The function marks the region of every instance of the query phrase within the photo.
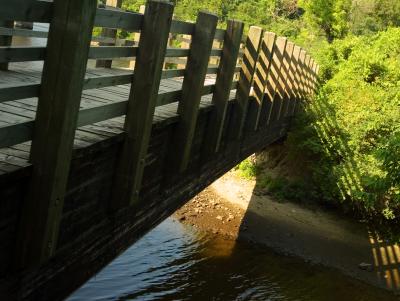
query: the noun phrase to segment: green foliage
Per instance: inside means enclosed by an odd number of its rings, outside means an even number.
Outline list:
[[[361,38],[349,37],[340,41],[336,41],[324,51],[325,58],[322,62],[322,78],[325,82],[314,100],[305,107],[304,114],[298,119],[293,132],[290,136],[288,142],[293,151],[303,151],[310,163],[314,184],[325,199],[336,200],[339,196],[342,201],[351,201],[354,207],[371,214],[381,213],[387,218],[393,218],[400,213],[399,193],[400,189],[400,152],[400,29],[393,28],[374,36]]]
[[[220,18],[220,27],[224,27],[227,19],[237,19],[245,22],[247,30],[250,25],[257,25],[281,35],[286,36],[309,49],[320,49],[325,39],[329,42],[345,37],[348,32],[357,35],[369,34],[384,30],[389,27],[400,26],[400,1],[386,0],[205,0],[201,1],[195,0],[171,0],[175,5],[175,18],[187,21],[195,21],[197,14],[200,10],[206,10],[217,14]],[[124,0],[122,8],[138,12],[140,5],[145,4],[146,0]]]
[[[237,165],[235,169],[239,172],[239,175],[246,179],[250,180],[255,178],[259,172],[260,170],[259,164],[258,166],[254,157],[251,157],[243,161],[238,165]]]
[[[322,29],[326,35],[328,41],[332,41],[336,38],[343,38],[348,31],[349,27],[349,19],[350,9],[352,4],[352,0],[304,0],[299,3],[305,9],[306,13],[306,17],[310,23],[314,23]]]

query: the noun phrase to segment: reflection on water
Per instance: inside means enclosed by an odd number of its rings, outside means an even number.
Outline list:
[[[393,296],[340,275],[335,272],[307,264],[296,259],[277,255],[269,251],[250,244],[238,243],[201,233],[170,218],[163,223],[133,246],[71,296],[67,301],[100,300],[278,300],[282,301],[291,300],[305,301],[318,300],[362,301],[383,300],[398,300]]]

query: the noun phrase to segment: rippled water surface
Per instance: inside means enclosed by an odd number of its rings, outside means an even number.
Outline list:
[[[327,301],[332,300],[347,301],[398,300],[378,290],[349,279],[329,270],[309,265],[299,260],[278,255],[259,247],[250,244],[233,242],[219,237],[210,236],[184,225],[170,218],[148,234],[72,295],[67,301],[100,300],[272,300]]]

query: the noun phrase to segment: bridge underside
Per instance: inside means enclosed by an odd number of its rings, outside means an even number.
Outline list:
[[[82,284],[147,232],[161,222],[215,180],[248,156],[285,136],[289,120],[283,119],[272,126],[260,128],[257,132],[247,131],[242,140],[239,148],[230,144],[227,138],[227,129],[233,106],[233,99],[229,102],[221,148],[219,152],[206,161],[201,157],[202,147],[207,141],[205,134],[212,107],[209,97],[203,97],[201,105],[188,169],[183,173],[171,174],[166,154],[172,140],[170,138],[179,119],[177,113],[177,102],[157,107],[155,115],[140,197],[140,206],[124,210],[116,215],[109,215],[107,210],[110,197],[117,156],[123,141],[123,116],[92,125],[79,128],[75,141],[75,147],[61,223],[56,255],[51,261],[37,269],[15,273],[13,267],[13,258],[17,227],[20,212],[31,174],[31,167],[28,162],[29,150],[29,143],[0,150],[1,161],[0,192],[0,300],[12,300],[16,298],[23,300],[61,300]],[[32,107],[20,104],[4,105],[8,110],[20,111],[15,115],[25,119],[34,114]],[[107,99],[103,90],[103,96],[96,95],[93,101],[88,100],[87,104]],[[129,89],[129,87],[114,87],[113,95],[118,95],[117,90]],[[1,111],[5,114],[4,107]]]

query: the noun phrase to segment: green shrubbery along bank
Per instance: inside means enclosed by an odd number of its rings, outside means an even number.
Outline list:
[[[308,162],[312,177],[312,184],[324,199],[350,201],[359,209],[372,214],[381,213],[388,219],[394,218],[399,213],[400,195],[400,63],[400,28],[392,28],[369,37],[356,37],[350,36],[342,40],[336,40],[320,53],[322,85],[314,100],[305,105],[304,112],[296,121],[287,144],[291,151],[301,151]]]

